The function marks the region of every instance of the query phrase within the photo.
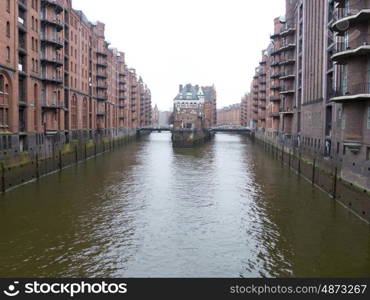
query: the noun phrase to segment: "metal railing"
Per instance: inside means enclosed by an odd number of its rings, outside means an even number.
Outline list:
[[[350,44],[346,42],[340,42],[336,43],[335,49],[334,49],[333,53],[338,53],[343,52],[349,50],[353,50],[361,46],[370,46],[370,42],[368,39],[362,38],[360,40],[356,40],[356,41],[355,45],[352,40]]]
[[[336,97],[349,96],[353,96],[361,94],[370,94],[370,82],[364,82],[362,83],[350,85],[347,87],[340,87],[336,90],[332,90],[328,91],[328,96],[331,98]]]

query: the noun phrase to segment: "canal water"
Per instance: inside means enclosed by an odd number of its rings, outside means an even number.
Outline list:
[[[212,142],[195,149],[172,149],[169,133],[154,133],[125,147],[98,157],[7,193],[0,198],[0,277],[289,277],[293,276],[306,277],[358,277],[370,276],[370,227],[320,191],[275,160],[259,146],[252,143],[246,136],[219,133]]]

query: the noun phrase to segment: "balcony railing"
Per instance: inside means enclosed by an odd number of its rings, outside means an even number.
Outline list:
[[[337,32],[342,33],[346,31],[350,28],[352,22],[357,22],[355,23],[364,22],[369,22],[369,20],[370,12],[368,8],[364,8],[361,4],[356,4],[363,7],[357,8],[341,8],[336,10],[334,14],[332,29]],[[350,1],[350,5],[354,6],[353,5],[352,1]]]
[[[44,62],[61,66],[63,65],[63,61],[60,56],[54,56],[43,54],[41,56],[41,61]]]
[[[361,95],[366,95],[366,97],[370,97],[370,82],[365,82],[357,84],[351,85],[347,87],[338,87],[340,88],[328,94],[331,98],[340,97],[347,97],[345,96],[351,97]]]
[[[296,29],[295,28],[294,24],[285,24],[285,25],[280,31],[280,35],[283,36],[284,36],[294,33]]]
[[[62,102],[58,102],[58,100],[54,98],[55,99],[49,99],[49,101],[46,97],[42,97],[41,100],[41,104],[43,108],[60,108],[64,106]]]
[[[18,24],[19,28],[26,32],[27,31],[27,27],[26,20],[24,18],[20,17],[18,17]]]
[[[59,75],[42,74],[41,77],[42,80],[44,81],[53,83],[58,84],[62,84],[63,82],[63,81],[62,77],[58,76]]]
[[[42,14],[41,18],[41,22],[43,23],[47,23],[47,24],[55,26],[59,31],[63,29],[63,25],[60,19],[54,16],[47,16],[46,14]]]
[[[97,73],[97,77],[100,78],[107,78],[107,72],[98,71]]]
[[[108,84],[103,82],[98,82],[96,86],[98,89],[107,89],[108,88]]]
[[[281,88],[281,92],[279,93],[284,94],[294,93],[294,86],[282,86]]]
[[[18,3],[20,7],[24,10],[27,10],[27,1],[25,0],[18,0]]]
[[[57,36],[49,36],[46,34],[42,34],[41,37],[41,41],[45,43],[49,43],[54,45],[58,47],[59,48],[63,48],[64,44],[61,39]]]
[[[362,55],[368,55],[370,52],[370,43],[367,37],[367,36],[361,38],[354,43],[353,41],[349,44],[345,42],[339,42],[337,43],[332,55],[331,60],[339,62],[353,56]]]
[[[96,97],[97,97],[98,100],[102,101],[106,101],[108,98],[107,94],[103,93],[98,93]]]
[[[102,67],[106,68],[108,66],[107,62],[102,61],[98,60],[96,64],[97,64],[98,67]]]

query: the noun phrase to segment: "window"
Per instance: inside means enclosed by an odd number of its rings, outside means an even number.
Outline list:
[[[8,127],[8,123],[9,103],[10,102],[9,95],[9,84],[7,80],[4,76],[0,74],[0,102],[1,106],[0,115],[0,129],[6,127]]]
[[[72,129],[77,129],[77,99],[76,95],[74,95],[72,96],[71,107],[71,121]]]
[[[7,12],[10,12],[10,0],[7,0],[6,7]]]
[[[9,37],[10,37],[10,24],[9,20],[6,24],[6,36]]]
[[[6,52],[7,60],[9,63],[10,59],[10,47],[6,47]]]
[[[348,92],[348,65],[345,65],[343,69],[342,78],[341,77],[342,85],[342,91],[343,95],[346,95]]]
[[[370,159],[370,147],[367,147],[366,152],[366,160],[369,161]]]
[[[370,106],[368,107],[367,118],[367,129],[370,129]]]

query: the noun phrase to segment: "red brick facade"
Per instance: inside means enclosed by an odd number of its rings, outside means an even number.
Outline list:
[[[104,36],[104,23],[90,23],[82,12],[73,10],[71,0],[2,0],[0,12],[1,43],[0,52],[0,150],[13,149],[23,151],[36,148],[46,142],[49,146],[57,142],[64,143],[81,136],[93,136],[97,133],[108,135],[115,134],[119,131],[151,125],[151,92],[134,70],[127,67],[124,53],[110,47]]]
[[[340,170],[342,178],[370,190],[370,34],[370,0],[286,0],[286,16],[275,19],[274,32],[271,36],[271,42],[263,53],[251,85],[251,92],[242,98],[241,105],[242,124],[256,129],[256,135],[268,139],[272,142],[315,157],[324,159]]]

